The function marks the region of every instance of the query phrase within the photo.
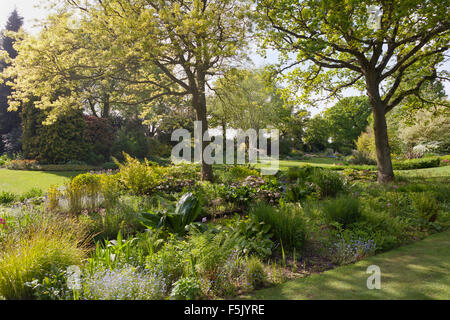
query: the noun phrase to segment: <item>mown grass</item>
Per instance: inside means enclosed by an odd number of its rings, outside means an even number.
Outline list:
[[[450,166],[441,166],[443,167],[428,168],[424,169],[408,170],[403,170],[395,171],[395,175],[405,177],[412,178],[431,178],[446,177],[450,177]]]
[[[39,188],[45,192],[51,185],[60,185],[62,184],[71,177],[78,175],[81,172],[68,171],[70,172],[53,172],[31,171],[0,169],[0,191],[5,191],[12,192],[16,194],[21,194],[35,188]]]
[[[51,185],[61,185],[69,179],[81,173],[77,171],[63,171],[59,172],[39,171],[30,171],[16,170],[0,169],[0,191],[5,191],[12,192],[16,194],[21,194],[35,188],[39,188],[45,192]],[[403,170],[395,172],[396,176],[408,178],[425,178],[450,177],[450,166],[413,170]],[[291,167],[305,166],[307,165],[324,167],[326,168],[335,167],[339,161],[333,158],[313,158],[306,160],[280,160],[280,171],[288,170]],[[215,169],[220,171],[224,166],[215,166]],[[260,163],[257,167],[263,167]]]
[[[431,236],[422,241],[371,257],[352,265],[343,266],[320,274],[315,274],[308,277],[295,280],[270,288],[257,291],[248,296],[242,296],[241,299],[307,300],[338,299],[342,300],[361,299],[450,299],[450,247],[450,230]],[[378,265],[381,270],[381,290],[368,290],[367,285],[367,278],[371,275],[366,273],[367,268],[372,265]]]

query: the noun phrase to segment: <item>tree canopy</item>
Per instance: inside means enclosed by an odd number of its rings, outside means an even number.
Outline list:
[[[285,91],[285,99],[294,96],[296,100],[311,104],[338,96],[344,90],[350,87],[366,91],[373,111],[375,138],[380,182],[392,181],[394,177],[387,134],[385,114],[408,98],[413,96],[429,104],[436,104],[422,94],[425,85],[436,80],[448,80],[448,72],[439,70],[446,58],[445,54],[448,49],[450,31],[449,12],[449,1],[433,0],[391,1],[291,0],[258,0],[260,34],[264,46],[280,51],[281,66],[275,70],[281,79],[287,80],[289,84]],[[367,22],[373,20],[373,10],[378,11],[380,18],[376,26]]]

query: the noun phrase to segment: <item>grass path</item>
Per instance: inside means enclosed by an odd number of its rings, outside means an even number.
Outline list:
[[[81,172],[53,172],[31,171],[12,170],[0,169],[0,191],[6,191],[21,194],[33,188],[41,188],[45,193],[51,185],[61,185],[69,178],[80,173]]]
[[[278,286],[257,291],[249,296],[240,297],[246,299],[277,300],[336,299],[450,299],[450,230],[442,233],[433,235],[422,241],[371,257],[358,263],[337,268],[320,274],[316,274],[306,278],[290,281]],[[378,265],[381,270],[381,290],[369,290],[366,286],[367,278],[371,275],[366,273],[367,267],[371,265]]]

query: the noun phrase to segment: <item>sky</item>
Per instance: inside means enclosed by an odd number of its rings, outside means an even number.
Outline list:
[[[5,26],[9,16],[12,11],[16,8],[21,16],[24,17],[24,29],[29,32],[32,32],[38,29],[32,27],[35,25],[35,20],[38,19],[45,18],[47,12],[43,9],[38,8],[34,7],[41,2],[38,0],[0,0],[0,27],[2,30]]]
[[[42,0],[0,0],[0,29],[3,29],[11,12],[16,8],[21,16],[24,17],[24,29],[28,32],[34,33],[39,30],[36,26],[36,20],[39,19],[45,18],[48,13],[49,12],[44,9],[37,7]],[[268,52],[267,59],[264,59],[254,52],[250,56],[256,67],[261,67],[267,64],[272,63],[277,61],[277,54],[274,52]],[[329,105],[324,105],[324,107],[320,109],[313,109],[309,110],[313,115],[320,112],[323,109],[329,107]],[[358,91],[350,89],[346,93],[345,95],[359,95]],[[450,95],[450,84],[447,80],[445,84],[445,88],[447,95]],[[445,68],[450,71],[450,63],[446,63]]]

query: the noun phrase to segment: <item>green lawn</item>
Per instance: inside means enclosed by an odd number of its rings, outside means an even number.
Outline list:
[[[41,188],[44,192],[52,185],[61,185],[69,178],[81,173],[79,172],[53,172],[31,171],[14,170],[0,169],[0,191],[6,191],[21,194],[33,188]]]
[[[263,300],[272,299],[292,300],[319,299],[450,299],[450,230],[442,233],[433,235],[422,241],[371,257],[358,263],[337,268],[320,274],[316,274],[308,277],[287,282],[278,286],[257,291],[250,295],[241,298],[248,299],[259,299]],[[381,270],[381,290],[367,290],[366,282],[369,275],[366,271],[369,265],[378,265]]]
[[[291,167],[297,167],[309,165],[313,166],[326,167],[324,168],[335,167],[339,163],[343,162],[333,158],[311,158],[307,160],[279,160],[279,170],[282,171],[288,170]],[[395,174],[399,176],[408,177],[428,178],[445,177],[450,177],[450,166],[443,166],[443,167],[409,170],[395,170]],[[256,166],[260,168],[269,165],[266,163],[260,163]]]
[[[444,167],[428,168],[424,169],[408,170],[403,170],[395,171],[395,174],[401,176],[405,177],[422,178],[429,178],[446,177],[450,177],[450,166],[442,166]]]
[[[307,160],[279,160],[279,168],[281,171],[285,171],[291,167],[306,166],[307,165],[323,167],[331,167],[335,166],[339,163],[343,163],[340,161],[334,158],[311,158]],[[265,163],[260,163],[255,166],[260,167],[266,166],[269,164]]]

